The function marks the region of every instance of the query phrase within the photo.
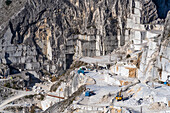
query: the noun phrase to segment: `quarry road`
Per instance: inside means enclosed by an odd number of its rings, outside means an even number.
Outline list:
[[[88,88],[95,93],[95,95],[89,96],[81,95],[80,99],[77,103],[77,105],[82,107],[87,107],[89,106],[95,108],[103,108],[107,106],[113,106],[113,103],[116,96],[121,89],[123,94],[127,89],[133,86],[134,86],[140,82],[136,79],[137,80],[132,79],[133,81],[134,82],[130,84],[125,86],[120,87],[117,85],[112,85],[108,84],[105,77],[108,72],[109,74],[109,70],[98,70],[97,72],[95,71],[90,71],[84,75],[93,78],[96,82],[96,84],[86,85],[86,88]],[[130,109],[131,111],[135,111],[136,110]],[[108,109],[109,111],[109,108]]]
[[[1,82],[9,80],[9,78],[7,79],[0,79],[0,83]]]
[[[3,101],[1,105],[0,104],[0,109],[2,109],[2,107],[15,100],[21,98],[25,96],[32,95],[36,94],[34,93],[36,92],[26,91],[28,92],[24,91],[18,91],[18,94],[14,96]]]
[[[88,76],[92,78],[96,81],[96,84],[87,85],[86,88],[88,88],[96,94],[94,95],[89,97],[82,95],[80,101],[79,99],[78,104],[84,106],[82,105],[87,106],[99,106],[97,107],[104,106],[108,106],[110,101],[112,98],[112,96],[108,97],[104,102],[103,96],[106,95],[111,94],[115,94],[119,91],[120,91],[121,88],[118,86],[113,86],[109,85],[105,80],[104,73],[103,71],[105,70],[99,70],[98,72],[92,71],[88,73],[87,72],[85,76]]]

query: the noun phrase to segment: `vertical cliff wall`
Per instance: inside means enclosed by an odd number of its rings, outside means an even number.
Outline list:
[[[152,1],[153,0],[142,0],[141,3],[143,4],[142,7],[143,11],[142,9],[142,17],[141,17],[143,25],[144,24],[148,24],[157,19],[158,19],[157,7],[156,6]]]
[[[39,73],[39,74],[45,72],[57,73],[61,70],[67,69],[73,60],[74,57],[91,56],[98,56],[107,54],[113,51],[114,49],[124,45],[128,42],[128,38],[126,38],[127,24],[127,18],[132,18],[132,15],[139,13],[139,18],[143,18],[143,20],[139,20],[139,22],[147,23],[152,21],[157,18],[157,14],[155,9],[155,5],[150,1],[146,3],[145,2],[137,1],[135,4],[135,0],[102,0],[98,1],[84,0],[61,0],[63,1],[55,0],[29,0],[26,2],[22,2],[20,10],[11,11],[10,7],[16,9],[16,8],[12,6],[4,6],[8,8],[7,12],[11,12],[12,17],[4,15],[5,23],[2,22],[0,32],[1,36],[0,41],[0,50],[2,53],[0,56],[0,63],[7,65],[12,66],[18,69],[23,70],[35,71]],[[141,13],[143,9],[144,13],[142,15]],[[13,1],[12,4],[16,3],[16,1]],[[141,8],[140,6],[144,6]],[[139,6],[140,10],[138,8]]]

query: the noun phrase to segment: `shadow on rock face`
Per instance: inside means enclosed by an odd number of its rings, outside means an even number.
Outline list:
[[[10,70],[10,74],[17,74],[21,72],[16,68],[12,66],[9,66]]]
[[[33,87],[36,83],[40,83],[41,81],[41,80],[37,78],[32,74],[28,72],[27,71],[26,76],[29,76],[29,87]]]

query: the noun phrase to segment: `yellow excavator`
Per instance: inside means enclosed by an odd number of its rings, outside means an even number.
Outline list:
[[[168,75],[167,80],[165,82],[161,81],[158,81],[158,83],[163,84],[169,86],[170,86],[170,75]]]
[[[169,87],[170,85],[170,75],[168,75],[166,82]]]
[[[117,102],[118,101],[122,101],[123,100],[123,96],[121,94],[122,90],[120,90],[116,97]]]

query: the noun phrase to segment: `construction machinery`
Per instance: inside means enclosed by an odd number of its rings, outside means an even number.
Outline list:
[[[92,91],[90,91],[90,87],[89,89],[88,87],[85,93],[85,97],[86,96],[90,97],[91,96],[96,94]]]
[[[85,74],[84,70],[78,70],[78,74],[82,73],[84,76]]]
[[[163,84],[169,86],[170,86],[170,75],[168,75],[167,78],[166,82],[160,81],[158,81],[158,83]]]
[[[170,76],[169,74],[166,81],[168,86],[170,86]]]
[[[123,99],[123,95],[121,94],[122,90],[120,90],[117,95],[115,99],[118,101],[122,101]]]

